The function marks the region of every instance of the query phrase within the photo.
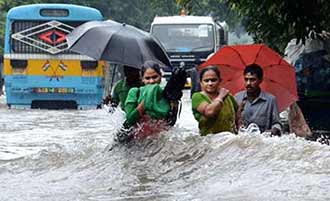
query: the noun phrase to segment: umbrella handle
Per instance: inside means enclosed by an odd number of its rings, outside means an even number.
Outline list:
[[[114,64],[114,68],[111,76],[111,80],[109,90],[111,95],[112,88],[114,83],[115,74],[117,69],[117,64]]]

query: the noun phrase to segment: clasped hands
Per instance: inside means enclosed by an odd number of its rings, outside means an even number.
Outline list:
[[[218,91],[218,95],[214,100],[219,102],[222,103],[225,97],[229,94],[229,90],[224,88],[220,88]]]

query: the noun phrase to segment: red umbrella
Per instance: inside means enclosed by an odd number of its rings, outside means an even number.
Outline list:
[[[221,72],[222,82],[222,86],[230,90],[234,94],[244,89],[244,79],[243,72],[246,66],[252,64],[257,64],[263,68],[264,74],[264,78],[261,86],[262,90],[266,91],[276,96],[278,102],[279,110],[282,111],[294,102],[298,100],[295,71],[294,67],[287,62],[276,52],[264,44],[254,44],[250,45],[240,45],[226,46],[221,49],[200,66],[199,70],[210,65],[217,65]]]

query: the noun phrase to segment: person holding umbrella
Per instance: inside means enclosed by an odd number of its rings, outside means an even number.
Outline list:
[[[131,66],[125,65],[123,66],[124,78],[120,80],[116,83],[112,92],[111,96],[107,96],[104,101],[104,104],[109,105],[109,104],[113,107],[117,107],[119,104],[121,107],[124,111],[125,103],[129,90],[134,87],[138,87],[142,86],[142,82],[141,82],[139,69],[138,69]]]
[[[219,69],[215,66],[207,66],[201,70],[200,75],[201,92],[197,92],[193,94],[192,99],[192,108],[193,114],[195,118],[198,122],[201,135],[213,134],[221,132],[228,131],[234,133],[236,132],[236,113],[238,106],[233,96],[229,92],[229,90],[224,88],[220,87],[221,77]]]
[[[244,77],[244,82],[245,90],[242,91],[236,94],[235,97],[239,105],[238,117],[240,115],[239,126],[247,127],[249,124],[253,123],[257,124],[261,132],[268,130],[270,130],[272,135],[281,136],[281,126],[278,107],[276,97],[271,94],[261,90],[260,85],[263,80],[263,71],[261,67],[257,64],[251,64],[246,67],[243,73]]]
[[[70,50],[90,57],[96,60],[104,60],[116,64],[120,64],[138,67],[143,67],[141,72],[142,76],[142,82],[146,85],[142,87],[134,87],[129,90],[125,105],[126,119],[123,128],[129,132],[121,130],[118,135],[118,140],[123,142],[131,140],[130,133],[131,128],[138,128],[137,124],[143,123],[143,125],[149,125],[144,123],[144,119],[156,120],[158,122],[158,120],[165,120],[168,125],[172,125],[176,122],[177,106],[176,102],[178,102],[182,95],[181,89],[184,87],[181,85],[186,78],[186,72],[181,69],[172,69],[175,75],[172,84],[167,84],[164,90],[158,85],[161,81],[161,76],[160,67],[172,67],[170,60],[163,46],[149,33],[130,25],[110,20],[104,21],[93,21],[85,23],[79,26],[66,36],[67,43]],[[159,126],[149,127],[152,128],[159,128]]]
[[[264,44],[249,44],[245,45],[236,45],[226,46],[222,48],[207,60],[207,61],[200,65],[199,70],[211,65],[215,65],[222,71],[222,85],[236,95],[237,101],[243,110],[241,113],[241,125],[248,126],[249,123],[256,123],[260,128],[261,132],[268,130],[272,130],[272,135],[280,135],[282,128],[279,120],[279,116],[278,112],[282,112],[298,100],[296,77],[295,68],[282,58],[280,54]]]
[[[147,61],[142,66],[141,71],[142,81],[145,86],[131,88],[128,93],[125,103],[126,120],[125,121],[123,127],[117,135],[117,140],[120,142],[128,142],[134,139],[141,139],[167,129],[175,123],[177,111],[173,111],[171,103],[174,99],[180,99],[182,94],[169,94],[167,87],[163,90],[160,86],[162,76],[159,63],[152,61]],[[181,90],[184,86],[184,82],[180,83],[177,83],[177,89]],[[174,110],[178,108],[175,106]],[[169,87],[170,90],[172,87]]]

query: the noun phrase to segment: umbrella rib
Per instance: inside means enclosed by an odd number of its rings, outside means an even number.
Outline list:
[[[266,45],[262,45],[258,51],[256,55],[255,59],[253,63],[256,63],[257,58],[258,58],[260,53],[261,53],[262,48],[267,48],[267,46]],[[279,57],[277,64],[271,64],[274,65],[280,65],[282,58],[280,55],[278,55]],[[264,67],[268,67],[269,66],[264,66]],[[279,54],[276,52],[275,52],[275,53]],[[272,65],[268,65],[270,66]]]
[[[225,80],[228,81],[236,80],[242,76],[243,75],[238,75],[233,78],[229,80]]]
[[[119,34],[120,32],[124,27],[124,26],[122,23],[120,28],[121,29],[119,29],[115,32],[111,35],[113,35],[116,33]],[[113,36],[111,36],[109,40],[108,41],[106,47],[109,43],[110,45],[110,43],[113,39]],[[111,51],[111,50],[110,49],[110,51]],[[111,53],[110,52],[110,54],[111,54]],[[103,55],[102,54],[102,56],[103,56]],[[111,56],[110,55],[110,57],[111,57]]]
[[[285,89],[287,89],[288,90],[287,86],[286,86],[281,83],[268,78],[263,78],[264,80],[268,80],[270,82],[276,83]]]
[[[222,66],[226,66],[227,67],[236,69],[241,70],[241,68],[233,65],[225,64],[215,64],[219,66],[220,67]]]
[[[257,53],[253,63],[256,64],[256,61],[259,56],[260,53],[263,47],[266,47],[262,45],[261,45]]]
[[[265,67],[263,68],[276,66],[281,67],[287,67],[294,68],[290,65],[284,64],[272,64],[268,65],[262,67]]]
[[[142,61],[147,61],[148,58],[145,58],[143,54],[141,49],[140,48],[141,53],[140,58],[142,62],[140,63],[145,63]],[[140,43],[139,39],[137,42],[139,45],[140,47],[140,44],[138,43]],[[145,51],[149,51],[147,48]]]
[[[246,65],[246,64],[241,55],[236,49],[230,46],[227,46],[227,48],[229,48],[233,50],[233,51],[237,53],[237,54],[244,65],[245,67]]]
[[[278,65],[280,65],[282,59],[280,55],[279,58]]]

